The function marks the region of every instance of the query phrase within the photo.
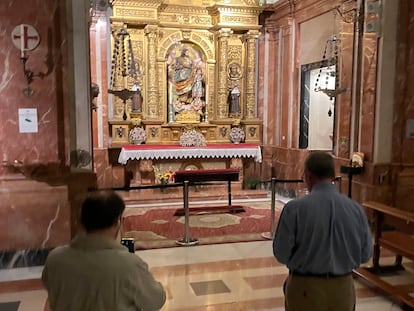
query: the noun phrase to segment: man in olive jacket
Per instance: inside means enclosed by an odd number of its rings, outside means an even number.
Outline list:
[[[83,204],[81,212],[81,222],[85,229],[85,233],[79,235],[73,239],[70,245],[57,248],[51,251],[46,261],[42,275],[43,282],[47,290],[50,309],[54,311],[106,311],[136,311],[140,310],[147,311],[159,310],[164,304],[166,299],[165,291],[160,283],[156,281],[149,271],[146,263],[136,255],[128,252],[128,249],[120,244],[117,238],[121,223],[121,218],[125,205],[122,199],[112,191],[98,191],[90,194]]]

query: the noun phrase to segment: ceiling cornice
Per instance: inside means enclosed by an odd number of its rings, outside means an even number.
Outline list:
[[[270,6],[266,6],[266,11],[273,11],[273,14],[267,17],[265,23],[276,23],[288,17],[294,18],[296,23],[300,23],[313,18],[317,16],[333,10],[339,6],[345,5],[349,5],[355,2],[355,0],[280,0],[280,1]]]

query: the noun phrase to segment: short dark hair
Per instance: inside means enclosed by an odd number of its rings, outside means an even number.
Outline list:
[[[321,151],[315,151],[310,153],[307,157],[305,161],[305,170],[307,170],[318,178],[320,179],[333,178],[335,177],[335,170],[333,158],[329,153]]]
[[[96,191],[89,193],[87,197],[84,201],[81,208],[81,222],[87,232],[97,230],[109,228],[120,218],[125,208],[125,203],[121,197],[113,191],[104,191]]]

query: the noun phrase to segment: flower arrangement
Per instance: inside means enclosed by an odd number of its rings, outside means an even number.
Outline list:
[[[145,142],[146,138],[146,134],[145,130],[141,127],[138,127],[138,126],[130,130],[129,135],[129,139],[131,143],[137,144],[141,144]]]
[[[174,183],[174,172],[171,170],[170,170],[166,172],[162,172],[160,167],[154,166],[153,166],[156,179],[156,182],[162,185],[165,185],[170,183]]]
[[[206,146],[206,143],[205,138],[202,133],[199,132],[193,129],[184,132],[180,137],[179,142],[181,146],[186,147],[202,147]]]
[[[243,141],[245,138],[245,133],[243,129],[238,127],[232,127],[229,134],[229,137],[232,142],[237,143]]]
[[[169,172],[162,173],[158,173],[156,176],[160,183],[163,184],[167,184],[171,182],[172,184],[174,181],[174,173],[171,171],[167,171]]]

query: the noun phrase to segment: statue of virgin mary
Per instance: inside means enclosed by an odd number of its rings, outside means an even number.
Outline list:
[[[172,49],[167,58],[168,70],[169,92],[168,94],[170,106],[174,109],[175,113],[188,112],[195,112],[201,114],[205,104],[202,99],[204,95],[204,76],[205,64],[202,60],[199,52],[189,45],[187,44],[182,46],[180,50]]]

